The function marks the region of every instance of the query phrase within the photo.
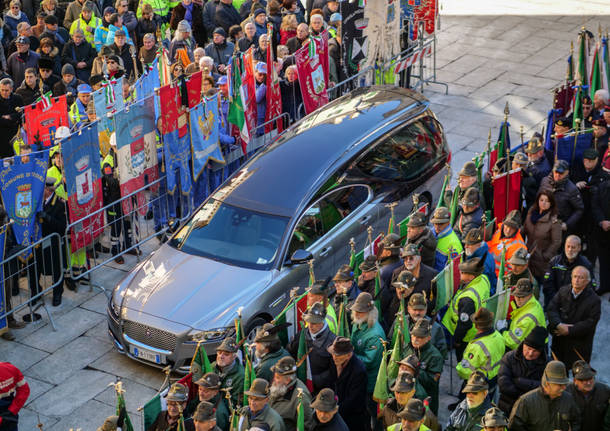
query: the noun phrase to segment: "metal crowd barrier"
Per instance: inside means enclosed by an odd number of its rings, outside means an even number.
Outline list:
[[[350,92],[357,87],[369,85],[374,82],[375,73],[375,69],[373,66],[369,66],[348,78],[327,89],[327,94],[330,102],[331,101]]]
[[[65,259],[63,239],[59,234],[54,233],[26,247],[17,246],[7,250],[5,258],[0,262],[2,281],[5,291],[5,308],[0,310],[0,320],[6,318],[13,317],[17,320],[21,319],[27,322],[34,322],[40,320],[41,316],[37,311],[44,309],[54,330],[56,330],[51,314],[46,304],[44,296],[55,288],[60,286],[64,281]]]

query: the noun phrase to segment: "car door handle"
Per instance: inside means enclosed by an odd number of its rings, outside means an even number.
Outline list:
[[[330,246],[325,248],[320,251],[319,256],[325,257],[326,256],[332,251],[332,246]]]
[[[365,225],[371,220],[372,216],[370,214],[363,217],[359,220],[359,222],[361,225]]]

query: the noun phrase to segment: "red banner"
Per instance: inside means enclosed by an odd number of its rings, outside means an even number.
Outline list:
[[[202,71],[198,71],[190,76],[186,83],[188,98],[188,104],[189,108],[192,108],[201,102],[202,84]]]
[[[254,74],[253,51],[253,47],[250,47],[243,55],[243,63],[241,79],[242,81],[242,100],[246,104],[243,106],[246,123],[251,137],[257,124],[257,115],[256,90]]]
[[[179,87],[169,84],[160,88],[159,92],[161,116],[161,130],[162,134],[170,133],[178,128],[178,118],[179,114],[178,109],[181,105],[179,93]]]
[[[326,31],[319,37],[310,37],[308,43],[303,47],[296,51],[295,56],[299,82],[301,90],[306,114],[310,113],[329,102],[327,92],[329,76],[328,37],[328,32]]]
[[[497,221],[502,221],[511,210],[520,210],[521,196],[521,170],[517,169],[497,176],[493,179],[494,215]]]
[[[421,0],[418,5],[414,0],[409,0],[409,4],[415,6],[413,9],[413,23],[410,35],[411,39],[414,40],[418,38],[418,30],[420,21],[424,23],[424,31],[430,35],[435,32],[435,28],[437,13],[437,0]]]
[[[282,106],[281,93],[278,74],[276,70],[273,52],[273,49],[267,49],[267,56],[266,97],[266,109],[265,122],[268,122],[282,114]],[[276,127],[272,122],[265,125],[265,134],[270,132]],[[283,129],[282,119],[280,117],[276,122],[278,133],[281,133]],[[272,31],[270,31],[269,40],[272,40]],[[268,27],[272,27],[269,24]]]
[[[55,132],[59,126],[64,126],[69,127],[68,116],[68,109],[66,95],[55,98],[51,98],[52,103],[45,110],[43,100],[34,104],[26,106],[24,110],[27,138],[28,145],[33,145],[40,142],[45,147],[50,147],[53,143]]]

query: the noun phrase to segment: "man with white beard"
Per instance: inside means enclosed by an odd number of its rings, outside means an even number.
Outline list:
[[[548,269],[545,275],[542,288],[544,295],[544,308],[546,309],[549,303],[562,286],[570,284],[572,271],[576,266],[583,266],[588,269],[592,277],[591,283],[595,291],[597,285],[593,277],[594,272],[593,267],[588,259],[581,253],[582,247],[581,239],[576,235],[569,235],[566,239],[563,253],[552,258],[549,263]]]
[[[474,371],[471,375],[467,383],[462,392],[466,394],[466,398],[460,402],[450,416],[446,431],[473,431],[481,429],[481,420],[484,416],[487,410],[492,407],[490,399],[488,397],[488,384],[484,375],[479,371]]]
[[[282,417],[287,431],[296,431],[297,427],[297,408],[301,402],[304,411],[305,423],[305,430],[311,430],[314,426],[311,405],[311,395],[305,384],[296,377],[297,368],[295,360],[291,357],[283,357],[271,368],[274,373],[273,380],[270,390],[270,406]]]

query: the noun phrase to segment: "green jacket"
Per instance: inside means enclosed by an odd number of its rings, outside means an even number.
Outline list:
[[[283,419],[286,431],[297,431],[297,408],[299,404],[299,396],[298,398],[299,388],[303,392],[302,400],[304,411],[304,416],[305,430],[312,430],[314,426],[313,411],[311,407],[311,395],[305,384],[301,380],[296,379],[295,384],[288,391],[285,395],[277,398],[270,398],[269,404]]]
[[[354,354],[364,363],[367,373],[368,380],[367,387],[367,393],[373,393],[379,368],[383,355],[383,346],[382,341],[386,340],[385,334],[379,322],[375,321],[373,326],[369,328],[368,323],[365,322],[352,328],[351,340],[354,347]]]
[[[217,425],[220,429],[224,430],[228,430],[230,425],[230,417],[231,415],[223,392],[220,392],[218,395],[210,400],[211,403],[214,404],[216,411],[216,417]]]
[[[227,370],[221,370],[215,361],[212,364],[213,371],[218,374],[221,380],[221,389],[229,389],[231,394],[231,402],[234,409],[241,405],[243,398],[244,375],[245,373],[243,365],[236,359],[233,365],[229,366]]]
[[[476,335],[468,344],[464,352],[462,361],[456,365],[456,369],[460,378],[467,380],[476,369],[483,372],[488,380],[494,379],[499,372],[501,361],[505,351],[504,339],[500,333],[493,329],[492,329]]]
[[[430,404],[430,408],[435,415],[438,414],[439,400],[439,383],[436,377],[438,373],[439,377],[443,370],[444,360],[441,354],[431,341],[420,349],[414,348],[410,342],[406,347],[405,357],[411,354],[415,354],[420,359],[420,369],[417,380],[422,386],[426,392],[431,398]]]
[[[456,342],[469,341],[474,338],[476,331],[470,320],[470,313],[465,313],[460,304],[460,301],[465,298],[472,300],[474,304],[474,309],[472,313],[476,312],[490,296],[490,285],[486,275],[481,274],[465,286],[461,286],[453,297],[445,314],[441,322],[452,336],[455,334],[458,325],[462,325],[463,330],[468,328],[463,339],[455,339]]]
[[[266,380],[270,383],[272,382],[274,373],[270,370],[282,357],[290,356],[288,352],[282,347],[278,351],[264,355],[260,360],[254,367],[254,370],[257,378],[262,378]]]
[[[282,417],[278,413],[267,404],[259,413],[253,417],[248,406],[241,409],[239,423],[237,431],[248,431],[250,428],[258,425],[267,424],[271,431],[287,431]]]

